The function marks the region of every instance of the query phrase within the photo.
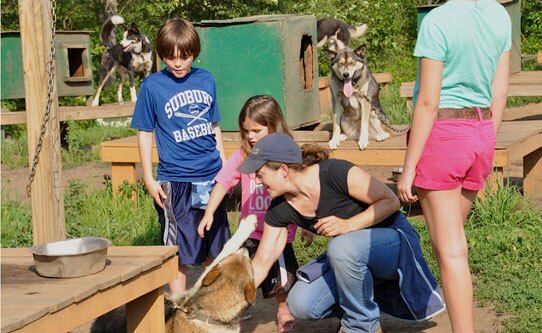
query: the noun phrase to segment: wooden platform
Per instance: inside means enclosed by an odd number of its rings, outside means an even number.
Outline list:
[[[524,194],[530,196],[542,196],[542,121],[538,120],[526,121],[503,122],[497,138],[497,145],[495,151],[494,165],[497,179],[502,180],[503,176],[503,168],[518,160],[523,160],[524,174]],[[402,166],[406,150],[406,135],[393,137],[383,142],[370,141],[367,150],[360,151],[355,141],[346,141],[342,143],[339,149],[333,152],[333,157],[348,160],[360,166]],[[101,143],[101,161],[112,163],[112,183],[115,188],[122,184],[125,179],[133,184],[136,180],[135,164],[140,162],[136,136]],[[326,147],[331,134],[327,131],[294,131],[294,137],[298,143],[316,143]],[[224,132],[224,144],[227,157],[239,147],[238,132]],[[153,162],[158,162],[158,158],[155,144],[153,150]]]
[[[509,89],[508,96],[542,96],[542,71],[521,71],[510,76]],[[414,91],[415,81],[407,82],[401,83],[400,90],[400,97],[407,97],[407,104],[410,109]]]
[[[177,246],[144,246],[139,247],[109,247],[107,256],[108,264],[104,270],[95,274],[78,278],[61,279],[40,277],[35,271],[33,257],[28,248],[2,248],[1,257],[1,332],[67,332],[97,317],[122,305],[127,304],[128,332],[164,332],[164,312],[163,285],[177,277]]]

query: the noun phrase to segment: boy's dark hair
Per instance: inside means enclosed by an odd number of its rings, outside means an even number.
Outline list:
[[[175,50],[176,48],[184,60],[190,56],[196,59],[200,52],[200,39],[193,25],[187,20],[180,18],[174,18],[166,21],[159,29],[156,40],[156,49],[158,56],[162,59],[176,57]]]

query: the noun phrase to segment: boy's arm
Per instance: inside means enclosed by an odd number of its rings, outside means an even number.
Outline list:
[[[220,155],[223,165],[226,161],[226,157],[223,142],[221,130],[218,124],[219,123],[213,123],[213,127],[215,132],[216,143],[216,147],[220,154]]]
[[[156,203],[162,208],[164,208],[163,204],[163,200],[166,199],[166,196],[162,189],[160,185],[154,178],[152,171],[152,152],[153,132],[149,132],[138,130],[138,136],[139,152],[142,165],[144,182],[148,192]]]

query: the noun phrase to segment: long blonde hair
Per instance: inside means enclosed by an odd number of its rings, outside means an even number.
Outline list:
[[[252,148],[243,130],[243,123],[247,118],[260,125],[267,127],[269,134],[276,132],[277,133],[285,134],[293,138],[284,118],[282,111],[279,104],[276,99],[268,95],[258,95],[251,97],[246,101],[239,114],[238,123],[240,131],[241,146],[245,154],[245,158],[249,154]]]

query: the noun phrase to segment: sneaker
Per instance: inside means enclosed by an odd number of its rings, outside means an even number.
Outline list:
[[[245,321],[251,319],[252,317],[252,313],[251,309],[247,309],[241,317],[241,321]]]
[[[337,333],[345,333],[345,332],[340,325],[340,323],[337,331]],[[376,331],[375,333],[383,333],[383,331],[380,325],[379,327]]]

